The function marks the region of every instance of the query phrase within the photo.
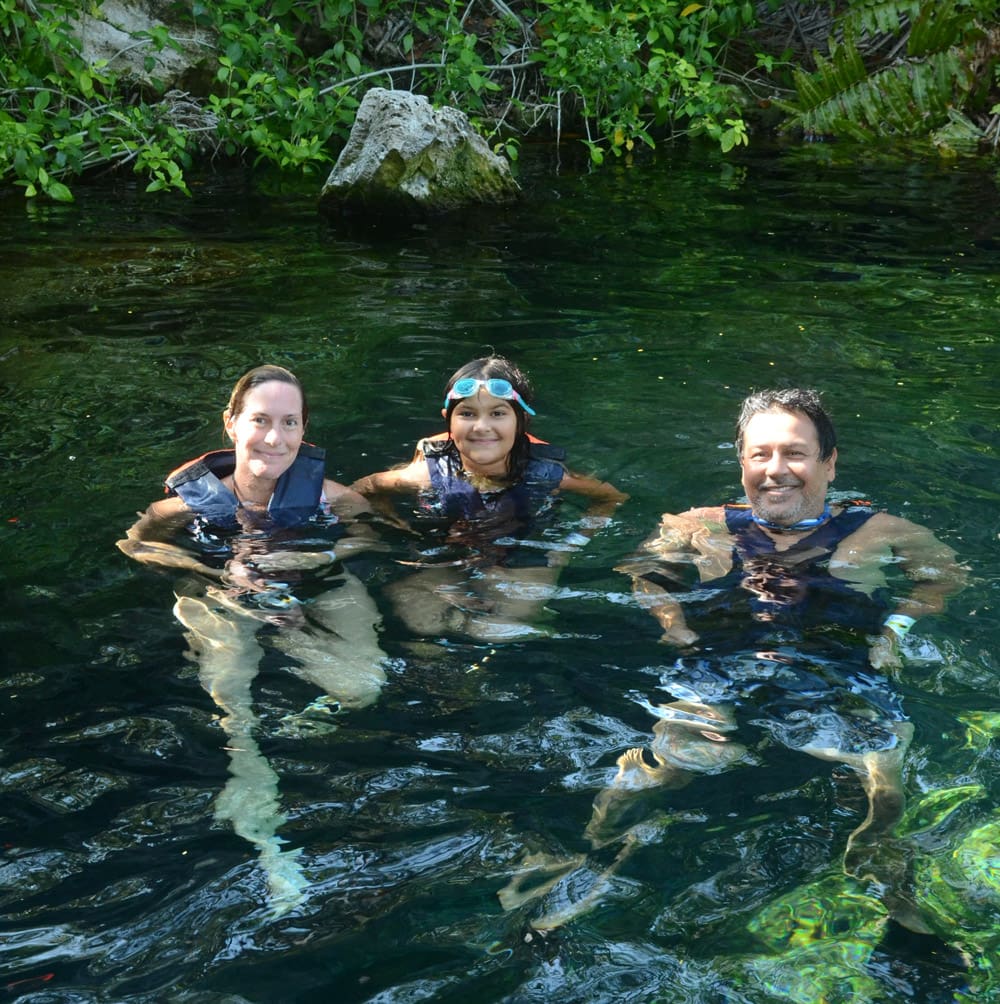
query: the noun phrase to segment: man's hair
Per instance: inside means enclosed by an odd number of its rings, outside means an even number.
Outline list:
[[[777,411],[802,414],[811,420],[817,432],[820,451],[820,460],[828,460],[837,446],[837,438],[833,424],[822,404],[818,392],[804,388],[758,390],[743,401],[736,425],[736,452],[742,457],[745,430],[750,420],[758,413]]]

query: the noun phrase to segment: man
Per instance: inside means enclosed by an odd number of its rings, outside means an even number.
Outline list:
[[[836,432],[815,391],[800,389],[759,391],[744,400],[737,424],[736,446],[748,505],[699,508],[677,515],[666,514],[638,558],[621,567],[633,577],[634,591],[663,628],[662,641],[680,649],[680,658],[663,672],[661,685],[674,701],[649,707],[656,715],[651,765],[640,748],[622,754],[615,784],[598,797],[588,834],[600,846],[611,810],[625,791],[654,785],[681,786],[697,773],[716,772],[748,756],[734,740],[737,709],[786,747],[857,769],[869,800],[868,816],[850,837],[845,865],[850,873],[867,872],[878,837],[890,831],[902,814],[901,764],[912,730],[896,695],[881,672],[901,668],[901,640],[919,617],[942,611],[946,598],[964,583],[954,552],[923,527],[856,502],[828,502],[827,491],[836,474]],[[886,572],[908,578],[903,596],[890,591]]]

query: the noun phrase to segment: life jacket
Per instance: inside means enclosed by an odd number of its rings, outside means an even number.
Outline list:
[[[209,452],[184,464],[169,475],[164,483],[167,494],[180,497],[187,507],[210,524],[224,527],[237,524],[236,513],[240,504],[234,493],[222,483],[221,479],[232,474],[235,468],[235,454],[232,449]],[[315,515],[321,502],[325,472],[325,451],[303,442],[293,463],[277,481],[267,512],[271,524],[281,527],[295,526],[306,522]]]
[[[712,589],[738,587],[750,595],[750,605],[755,617],[774,623],[818,624],[850,626],[872,633],[877,631],[888,602],[886,590],[880,588],[868,597],[850,582],[830,573],[828,562],[839,544],[866,523],[877,512],[870,503],[859,500],[841,503],[843,510],[784,550],[778,551],[772,538],[753,521],[750,507],[742,503],[724,506],[726,524],[734,539],[732,570],[721,579],[703,584]]]
[[[842,503],[843,511],[832,517],[805,537],[799,539],[789,548],[782,550],[781,555],[819,548],[832,554],[838,545],[876,513],[870,502],[859,500]],[[728,504],[724,506],[726,526],[735,539],[734,563],[737,558],[742,561],[760,555],[777,553],[774,540],[759,526],[754,522],[751,507],[746,504]]]
[[[493,492],[482,493],[464,477],[461,459],[456,446],[448,433],[442,433],[420,440],[416,449],[426,460],[432,492],[446,515],[453,518],[465,518],[502,513],[520,520],[530,519],[559,486],[566,472],[564,464],[565,450],[529,435],[529,458],[522,478],[516,483]]]

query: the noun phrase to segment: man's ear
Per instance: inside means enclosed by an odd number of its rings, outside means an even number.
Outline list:
[[[233,421],[230,415],[229,409],[228,408],[223,411],[222,416],[224,429],[230,440],[230,441],[235,442],[235,438],[232,431]]]
[[[834,481],[836,473],[836,461],[838,455],[836,447],[832,451],[830,456],[827,462],[830,482]]]

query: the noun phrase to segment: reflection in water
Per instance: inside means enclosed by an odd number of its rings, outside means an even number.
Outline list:
[[[993,181],[953,168],[837,169],[791,155],[728,167],[698,158],[525,180],[530,201],[518,214],[379,237],[318,226],[312,193],[266,197],[242,187],[210,191],[182,203],[96,187],[65,208],[2,200],[0,276],[2,385],[11,421],[0,432],[4,480],[5,578],[0,952],[10,996],[130,1002],[424,999],[752,1001],[819,999],[946,1001],[995,995],[995,785],[1000,752],[996,739],[996,421],[995,349],[996,249]],[[388,535],[392,551],[363,560],[386,625],[385,650],[406,663],[375,705],[349,714],[334,732],[290,736],[282,723],[317,695],[265,650],[253,694],[257,745],[280,784],[281,832],[311,887],[296,913],[269,919],[254,847],[212,818],[213,800],[229,779],[214,706],[186,657],[167,579],[136,576],[112,546],[166,468],[203,448],[218,386],[265,357],[291,363],[316,390],[310,436],[329,450],[331,475],[346,482],[394,462],[426,431],[426,401],[438,399],[442,373],[491,346],[518,359],[549,392],[538,401],[538,430],[633,496],[611,531],[571,558],[546,606],[545,636],[493,645],[434,636],[416,651],[385,594],[414,558],[409,542]],[[735,401],[759,384],[814,384],[824,389],[852,454],[837,483],[932,527],[972,565],[972,583],[952,608],[908,635],[906,668],[895,684],[915,729],[903,778],[909,811],[893,837],[913,873],[892,902],[839,873],[844,842],[865,811],[863,792],[843,767],[795,756],[751,727],[744,737],[757,764],[699,775],[697,785],[639,790],[607,809],[632,840],[592,847],[585,828],[623,750],[649,743],[650,708],[687,698],[655,693],[670,659],[615,566],[632,552],[662,511],[729,500],[735,479],[727,430]],[[538,901],[504,911],[496,896],[527,861],[578,860],[586,867],[525,878],[524,888],[553,879],[552,913],[596,890],[596,908],[547,935],[529,929]],[[717,720],[656,746],[664,761],[727,746],[700,732],[732,736]],[[933,931],[908,948],[895,917]],[[274,781],[260,776],[251,785],[265,803]]]

